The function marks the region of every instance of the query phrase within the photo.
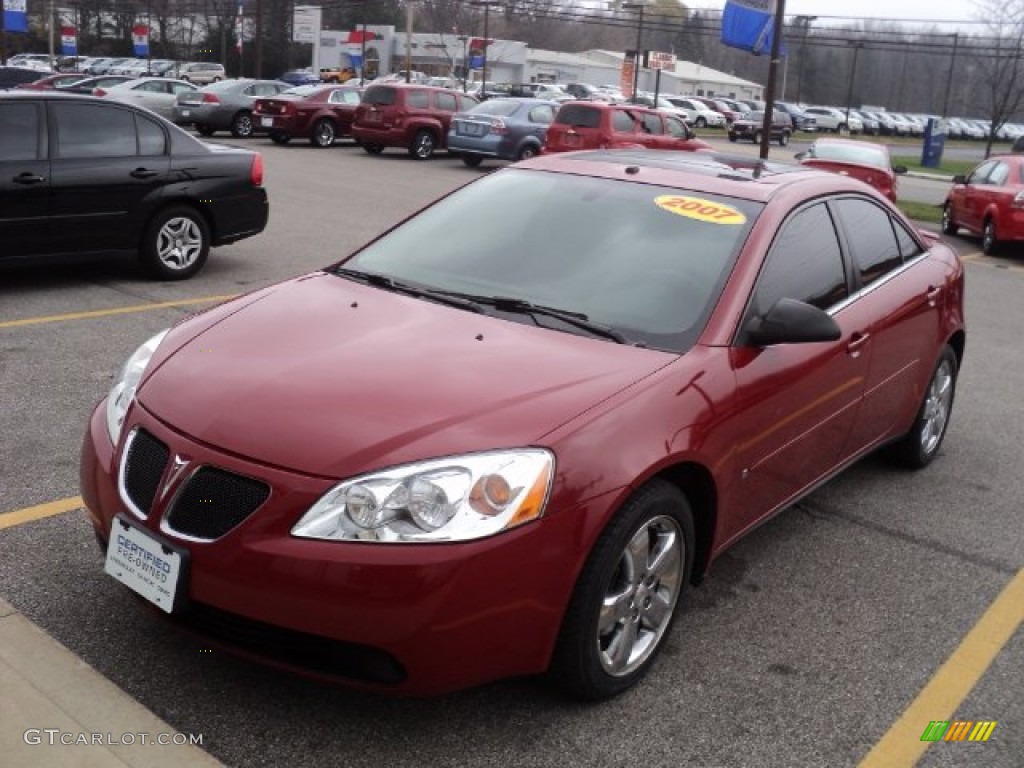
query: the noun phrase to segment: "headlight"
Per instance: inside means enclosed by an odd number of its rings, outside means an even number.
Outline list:
[[[108,395],[106,411],[106,423],[109,436],[113,444],[117,445],[126,414],[135,396],[137,388],[148,366],[150,359],[168,331],[164,330],[151,338],[139,347],[123,365]]]
[[[332,488],[301,518],[291,531],[294,536],[319,539],[389,542],[438,542],[467,540],[485,537],[538,518],[543,514],[554,473],[554,456],[545,449],[521,449],[458,456],[406,465],[354,478]]]

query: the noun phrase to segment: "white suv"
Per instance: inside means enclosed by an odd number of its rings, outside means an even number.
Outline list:
[[[726,118],[722,113],[712,110],[702,103],[690,98],[675,96],[666,96],[665,99],[675,107],[684,111],[689,123],[697,128],[712,127],[726,127]]]
[[[862,121],[851,112],[848,119],[845,110],[833,107],[816,106],[804,107],[805,113],[814,117],[818,131],[842,132],[847,130],[851,133],[860,133],[864,130]]]
[[[202,85],[220,81],[226,78],[226,71],[222,64],[211,62],[194,62],[182,65],[179,70],[179,78],[185,81]]]

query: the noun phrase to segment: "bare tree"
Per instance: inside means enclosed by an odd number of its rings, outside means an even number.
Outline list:
[[[975,93],[980,102],[979,107],[986,115],[991,125],[986,147],[986,158],[990,153],[997,133],[1015,114],[1024,104],[1024,84],[1021,77],[1024,66],[1024,0],[976,0],[980,18],[987,23],[989,41],[989,54],[977,57],[975,64],[980,86]]]

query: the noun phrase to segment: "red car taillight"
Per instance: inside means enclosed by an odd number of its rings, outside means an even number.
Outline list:
[[[508,133],[507,125],[500,119],[495,119],[491,121],[490,132],[497,135],[504,135]]]
[[[94,88],[91,94],[98,97],[102,97],[106,95],[106,91],[101,88]]]
[[[203,93],[202,103],[216,104],[220,103],[219,97],[212,93]]]
[[[257,187],[261,187],[263,182],[264,170],[263,162],[261,154],[255,152],[251,167],[250,180],[253,186]]]

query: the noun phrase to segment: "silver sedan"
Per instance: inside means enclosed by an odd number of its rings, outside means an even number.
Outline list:
[[[118,84],[102,90],[104,92],[95,94],[111,99],[144,107],[170,120],[173,116],[173,110],[178,94],[196,90],[196,86],[180,80],[157,77],[144,77]]]

